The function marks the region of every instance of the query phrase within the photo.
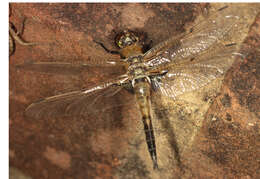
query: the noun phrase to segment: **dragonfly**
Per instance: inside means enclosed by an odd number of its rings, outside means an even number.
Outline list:
[[[228,6],[220,9],[193,27],[189,31],[179,35],[171,37],[167,40],[162,42],[145,52],[143,50],[144,45],[137,33],[130,30],[125,30],[116,37],[116,43],[120,50],[118,52],[122,58],[105,60],[89,59],[88,62],[74,64],[62,62],[30,62],[27,66],[32,69],[44,69],[44,71],[58,71],[64,69],[68,70],[77,68],[81,70],[87,67],[95,65],[99,67],[108,66],[116,69],[120,67],[124,68],[123,72],[116,77],[100,83],[89,88],[83,89],[45,98],[28,106],[25,112],[27,116],[37,119],[40,119],[52,116],[66,115],[75,116],[92,114],[103,115],[109,114],[109,109],[117,107],[124,104],[128,100],[133,99],[138,107],[140,112],[147,146],[153,165],[153,169],[158,169],[156,143],[152,121],[152,104],[151,97],[158,95],[165,96],[175,101],[180,95],[199,89],[208,84],[215,79],[224,75],[234,61],[233,57],[235,56],[237,49],[237,43],[225,43],[224,39],[232,32],[236,29],[239,18]],[[130,89],[133,93],[130,99],[124,99],[124,93]],[[119,97],[123,100],[118,100],[112,105],[113,98]]]

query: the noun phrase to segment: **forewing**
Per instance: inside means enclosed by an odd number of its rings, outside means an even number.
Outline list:
[[[236,55],[236,49],[235,45],[231,46],[217,46],[214,53],[209,52],[204,54],[199,57],[193,59],[189,63],[176,65],[172,65],[168,70],[167,74],[159,78],[155,78],[154,81],[155,87],[157,87],[162,94],[169,97],[174,98],[184,93],[192,91],[204,86],[213,80],[222,75],[229,69],[232,64],[234,60],[234,56]]]
[[[32,71],[46,73],[53,74],[72,75],[76,75],[84,71],[95,71],[95,69],[103,69],[101,70],[112,68],[118,69],[112,71],[120,71],[120,67],[122,67],[125,65],[124,62],[122,62],[115,60],[111,59],[107,61],[100,64],[93,64],[89,62],[83,62],[81,61],[72,63],[64,62],[38,62],[28,61],[21,65],[16,66],[17,68]]]
[[[199,24],[193,27],[189,33],[175,37],[173,37],[166,41],[156,46],[144,54],[145,63],[150,69],[154,69],[160,67],[162,68],[170,63],[184,63],[190,59],[195,57],[200,54],[206,51],[210,51],[215,46],[213,45],[217,43],[225,37],[228,36],[232,29],[236,28],[239,18],[233,10],[232,8],[227,8],[221,11],[218,11]]]
[[[51,97],[46,98],[38,102],[31,104],[26,110],[26,115],[33,118],[38,119],[53,117],[64,116],[82,116],[95,115],[99,116],[104,114],[111,109],[119,109],[121,105],[126,105],[131,102],[131,98],[125,100],[124,95],[127,99],[126,91],[120,86],[114,85],[114,82],[109,82],[93,87],[93,88],[77,91],[67,93]],[[119,80],[125,80],[124,78]]]

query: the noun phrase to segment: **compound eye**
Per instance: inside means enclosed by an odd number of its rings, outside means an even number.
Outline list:
[[[123,48],[121,38],[117,43],[118,47]]]
[[[130,37],[131,36],[127,36],[124,40],[124,41],[126,45],[130,45],[134,43],[136,40],[135,39]]]
[[[136,34],[130,31],[126,30],[124,31],[119,35],[116,38],[116,45],[120,48],[124,48],[128,46],[130,46],[138,41],[138,37],[135,35]]]

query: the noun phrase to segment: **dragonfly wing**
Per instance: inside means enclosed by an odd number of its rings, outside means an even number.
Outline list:
[[[38,102],[31,104],[26,110],[26,115],[33,118],[38,119],[61,116],[86,116],[92,114],[96,114],[101,115],[105,111],[111,108],[116,108],[121,106],[126,102],[119,99],[120,95],[125,95],[125,90],[120,90],[124,87],[115,85],[115,81],[112,82],[108,82],[88,89],[77,91],[67,93],[46,98]],[[126,80],[126,78],[122,79],[119,80]]]
[[[158,68],[158,66],[162,66],[166,65],[170,63],[185,63],[185,61],[195,57],[203,52],[212,50],[210,49],[215,47],[213,46],[219,42],[232,31],[232,29],[236,27],[239,20],[239,17],[235,15],[232,8],[228,8],[217,12],[209,17],[201,23],[193,27],[189,33],[175,37],[171,38],[168,40],[156,46],[144,54],[145,64],[152,69]]]
[[[65,62],[35,62],[29,61],[21,65],[17,65],[16,67],[20,69],[24,69],[26,70],[39,72],[46,73],[55,74],[72,75],[76,75],[84,71],[88,71],[95,70],[95,68],[99,68],[102,67],[102,69],[107,68],[117,68],[117,69],[121,68],[119,67],[124,65],[124,62],[117,62],[114,60],[108,60],[106,64],[95,64],[95,65],[90,63],[80,62],[71,63]]]
[[[214,53],[209,52],[204,54],[199,57],[194,58],[190,63],[185,64],[173,65],[169,67],[168,71],[164,76],[155,78],[153,81],[156,88],[158,88],[161,93],[166,96],[174,98],[184,93],[192,91],[197,89],[207,84],[218,77],[219,77],[225,73],[233,63],[236,50],[235,44],[234,46],[217,46]]]

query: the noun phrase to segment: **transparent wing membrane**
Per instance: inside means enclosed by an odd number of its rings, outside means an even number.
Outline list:
[[[62,116],[86,116],[92,114],[101,115],[109,109],[114,108],[118,108],[123,105],[127,105],[133,101],[129,99],[126,101],[124,98],[125,95],[127,98],[128,93],[126,90],[122,90],[123,87],[114,85],[118,81],[125,79],[120,79],[120,80],[108,82],[91,88],[78,91],[71,92],[46,98],[38,102],[31,104],[26,110],[26,115],[33,118],[39,119],[51,117]],[[131,99],[134,99],[130,93]]]
[[[22,68],[27,70],[40,72],[43,73],[48,73],[65,74],[77,74],[90,67],[86,65],[82,63],[83,64],[75,64],[63,62],[28,62],[22,65],[17,65],[17,68]]]
[[[212,15],[203,21],[199,24],[193,27],[189,33],[177,37],[173,37],[166,41],[159,44],[144,54],[145,62],[146,66],[152,69],[158,68],[162,68],[166,65],[170,63],[182,63],[189,58],[193,58],[206,51],[210,49],[214,45],[219,42],[224,38],[229,35],[229,32],[234,28],[236,28],[236,24],[238,23],[239,17],[231,14],[234,14],[231,9],[227,8]]]
[[[76,75],[84,71],[92,71],[96,69],[96,68],[100,69],[101,67],[106,68],[110,68],[120,69],[120,65],[122,67],[125,65],[124,62],[116,62],[112,60],[110,60],[104,65],[103,63],[101,66],[98,63],[94,65],[94,63],[78,62],[73,63],[63,62],[35,62],[29,61],[21,65],[18,65],[15,67],[33,71],[44,73],[55,74],[74,75]]]
[[[183,93],[192,91],[204,86],[213,80],[222,75],[227,71],[232,64],[235,58],[233,58],[236,54],[236,45],[230,46],[222,46],[220,45],[215,47],[214,51],[210,51],[198,57],[191,59],[189,63],[179,64],[174,64],[168,68],[168,73],[155,81],[155,86],[160,89],[160,92],[164,95],[175,99],[178,95],[184,94]]]

